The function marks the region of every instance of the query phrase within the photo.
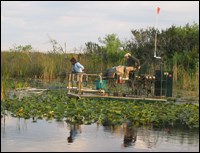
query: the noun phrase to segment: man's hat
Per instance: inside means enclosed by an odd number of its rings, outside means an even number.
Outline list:
[[[127,53],[123,56],[126,57],[131,56],[131,54],[129,53]]]

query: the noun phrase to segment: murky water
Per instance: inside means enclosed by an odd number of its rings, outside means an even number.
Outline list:
[[[119,126],[115,128],[107,126],[103,126],[95,124],[89,125],[70,125],[65,122],[66,121],[58,122],[54,120],[50,121],[42,120],[37,120],[37,122],[32,122],[32,119],[26,120],[22,119],[14,118],[10,116],[6,116],[5,118],[1,118],[1,152],[30,152],[34,151],[49,152],[71,152],[75,151],[88,152],[95,152],[99,151],[106,152],[199,152],[199,130],[164,129],[160,130],[151,129],[143,127],[139,128],[134,128],[127,125]]]

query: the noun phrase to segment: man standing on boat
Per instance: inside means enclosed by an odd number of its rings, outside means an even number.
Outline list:
[[[78,83],[80,78],[80,85],[83,86],[81,85],[82,81],[83,73],[82,75],[84,68],[85,67],[81,64],[80,64],[74,57],[70,59],[70,61],[72,64],[72,73],[78,74],[77,75],[77,79]],[[74,75],[72,75],[72,78],[74,78]]]
[[[84,68],[85,67],[81,64],[73,57],[73,59],[72,57],[70,61],[72,64],[72,73],[78,73],[83,72]]]

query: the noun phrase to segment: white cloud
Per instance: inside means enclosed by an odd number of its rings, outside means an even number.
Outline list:
[[[194,22],[199,23],[199,2],[195,1],[150,1],[83,1],[85,2],[77,1],[36,1],[3,1],[1,4],[1,29],[2,33],[1,46],[1,50],[6,50],[13,46],[13,44],[22,45],[27,45],[26,43],[31,44],[33,48],[44,51],[48,50],[52,46],[48,42],[49,40],[48,35],[62,44],[66,42],[68,50],[82,46],[88,41],[97,42],[99,37],[105,37],[105,35],[113,33],[117,34],[122,41],[125,38],[130,38],[131,34],[130,30],[134,28],[135,29],[145,28],[156,25],[156,16],[157,18],[157,23],[158,27],[163,29],[168,28],[173,25],[183,25]],[[161,9],[160,14],[156,15],[156,9],[158,5]]]

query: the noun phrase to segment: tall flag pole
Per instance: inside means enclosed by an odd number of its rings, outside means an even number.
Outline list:
[[[157,12],[156,19],[156,26],[155,31],[156,29],[155,38],[155,46],[154,57],[156,58],[160,58],[162,57],[157,57],[156,53],[157,49],[157,18],[160,12],[160,7],[157,7],[156,14]]]

